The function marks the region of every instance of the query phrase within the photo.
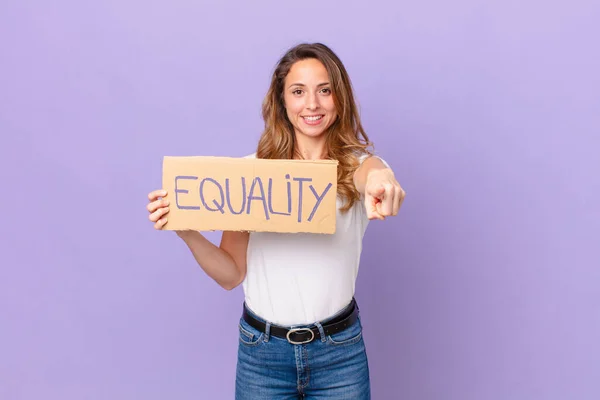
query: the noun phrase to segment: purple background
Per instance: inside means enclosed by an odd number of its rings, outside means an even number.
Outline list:
[[[153,231],[145,210],[147,193],[160,185],[162,155],[217,155],[240,156],[253,152],[262,127],[260,106],[273,66],[285,49],[301,41],[324,41],[343,59],[353,79],[366,127],[380,155],[390,162],[408,195],[398,218],[371,224],[366,237],[357,295],[363,314],[375,398],[428,400],[593,399],[600,398],[600,105],[599,6],[580,2],[517,1],[327,2],[72,1],[3,1],[0,5],[0,123],[3,197],[0,282],[0,399],[232,399],[242,291],[225,292],[202,273],[184,245],[173,233]],[[208,237],[217,243],[221,235],[212,232]]]

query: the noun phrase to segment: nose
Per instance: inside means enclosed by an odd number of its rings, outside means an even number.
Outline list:
[[[319,108],[319,101],[318,97],[316,93],[312,93],[306,96],[306,105],[305,105],[308,110],[315,110]]]

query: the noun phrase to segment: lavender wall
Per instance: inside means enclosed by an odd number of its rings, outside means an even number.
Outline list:
[[[2,204],[0,291],[0,399],[232,399],[241,291],[224,292],[197,268],[186,248],[172,233],[153,231],[145,210],[147,192],[159,186],[162,155],[244,155],[253,151],[261,129],[260,106],[274,63],[286,48],[300,41],[324,41],[340,54],[353,78],[366,127],[380,154],[391,163],[408,194],[400,215],[391,221],[373,222],[367,234],[357,294],[362,307],[375,398],[428,400],[597,399],[600,395],[600,177],[600,105],[599,6],[588,2],[528,1],[320,2],[76,1],[3,1],[0,5],[0,109]]]

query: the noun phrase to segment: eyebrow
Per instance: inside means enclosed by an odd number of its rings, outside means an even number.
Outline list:
[[[306,87],[304,86],[307,86],[302,83],[292,83],[294,84],[290,84],[288,88],[295,86]],[[330,85],[330,83],[328,82],[325,82],[318,84],[317,87],[321,87],[323,86]]]

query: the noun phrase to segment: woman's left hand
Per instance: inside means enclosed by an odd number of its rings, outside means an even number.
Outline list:
[[[383,169],[378,169],[370,171],[367,180],[365,188],[365,204],[367,215],[370,220],[375,219],[383,220],[389,216],[396,216],[405,197],[405,192],[395,178],[393,171],[388,168]]]

